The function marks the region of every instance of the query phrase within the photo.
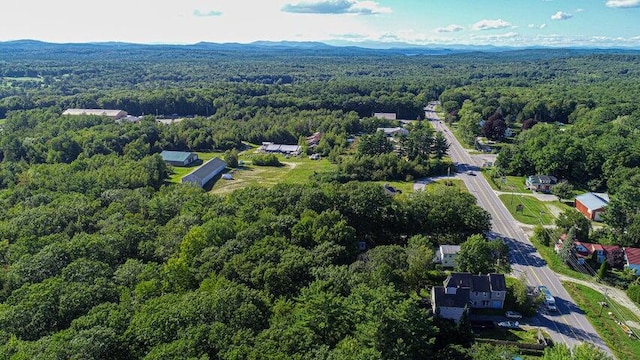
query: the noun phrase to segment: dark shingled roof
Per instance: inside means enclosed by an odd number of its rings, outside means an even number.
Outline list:
[[[491,290],[494,291],[507,291],[505,278],[504,274],[499,274],[491,273],[493,274],[489,274],[489,277],[491,285]]]
[[[434,289],[434,298],[436,306],[441,307],[456,307],[460,308],[464,307],[468,304],[470,296],[469,289],[457,289],[456,294],[445,294],[445,288],[437,286],[432,289]]]
[[[506,291],[506,285],[505,278],[503,274],[473,275],[469,273],[454,273],[456,272],[450,274],[444,282],[444,287],[466,288],[471,290],[480,292],[501,291]]]
[[[490,292],[491,290],[491,285],[489,279],[486,275],[473,275],[472,278],[472,288],[470,288],[474,291],[481,292]]]
[[[444,287],[455,287],[470,288],[472,284],[472,277],[470,273],[451,273],[444,282]]]

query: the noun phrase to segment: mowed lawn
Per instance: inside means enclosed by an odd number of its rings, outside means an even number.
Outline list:
[[[495,190],[504,192],[525,193],[530,193],[531,191],[525,188],[525,182],[524,177],[518,176],[505,176],[501,178],[491,178],[488,172],[483,171],[482,174],[486,179],[494,191]]]
[[[634,314],[614,301],[609,299],[609,307],[601,308],[598,302],[603,301],[604,297],[601,293],[585,286],[571,282],[563,281],[562,283],[565,288],[579,307],[584,311],[589,321],[594,327],[600,336],[618,359],[640,359],[640,339],[628,337],[621,326],[615,321],[626,320],[640,322],[638,314]],[[636,334],[640,331],[635,328]],[[613,315],[608,315],[610,311]]]
[[[250,156],[242,155],[238,158],[244,162],[244,166],[227,171],[233,176],[233,180],[229,180],[219,179],[212,187],[211,192],[217,194],[223,194],[252,185],[271,186],[281,183],[288,183],[303,184],[309,182],[309,177],[315,173],[325,172],[337,169],[337,165],[333,164],[328,159],[312,160],[305,156],[285,158],[284,156],[278,156],[279,160],[284,165],[280,167],[262,166],[255,166],[251,164]]]
[[[555,218],[554,212],[558,212],[559,210],[563,210],[566,206],[557,201],[548,203],[539,200],[532,196],[523,195],[501,194],[499,196],[504,205],[514,217],[518,221],[525,224],[534,225],[550,225],[554,224]],[[521,205],[522,211],[518,211],[518,205]]]

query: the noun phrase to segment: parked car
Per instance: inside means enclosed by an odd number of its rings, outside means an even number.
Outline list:
[[[467,174],[471,176],[476,176],[476,174],[472,171],[468,171]]]
[[[505,321],[503,322],[499,322],[498,325],[500,327],[514,329],[518,329],[519,327],[519,322],[517,321]]]
[[[521,319],[522,317],[523,316],[519,313],[514,311],[506,311],[505,316],[508,318],[517,319]]]

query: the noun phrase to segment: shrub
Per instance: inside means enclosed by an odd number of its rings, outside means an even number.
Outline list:
[[[631,285],[627,290],[627,294],[631,300],[637,303],[638,304],[640,304],[640,285]]]
[[[280,162],[275,154],[267,154],[265,155],[255,155],[252,159],[252,163],[257,166],[273,166],[278,167],[282,166],[282,163]]]

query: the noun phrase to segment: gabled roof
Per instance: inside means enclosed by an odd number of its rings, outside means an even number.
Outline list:
[[[506,283],[504,275],[493,273],[485,275],[480,274],[478,275],[473,275],[469,273],[460,273],[452,272],[444,282],[444,286],[450,288],[466,288],[472,291],[486,292],[495,291],[506,291]]]
[[[461,246],[459,245],[440,245],[440,252],[443,254],[455,254],[459,253]]]
[[[491,285],[491,290],[494,291],[505,291],[507,290],[505,277],[504,274],[500,274],[492,273],[493,274],[489,274],[489,278]]]
[[[547,184],[554,184],[557,182],[557,178],[553,176],[545,175],[531,175],[526,179],[532,183]]]
[[[222,167],[222,168],[226,167],[226,162],[216,157],[216,158],[211,159],[196,169],[185,176],[192,175],[200,179],[205,179],[208,175]]]
[[[397,132],[406,133],[409,131],[401,127],[384,128],[380,127],[382,128],[377,128],[377,131],[383,131],[386,135],[390,135]]]
[[[470,296],[469,293],[469,289],[458,289],[455,294],[446,294],[444,287],[435,286],[433,289],[434,293],[434,302],[437,307],[451,307],[464,308],[468,304]]]
[[[395,114],[397,113],[384,113],[380,112],[378,113],[374,113],[374,117],[377,118],[387,119],[391,120],[395,120],[397,115]]]
[[[640,265],[640,248],[635,248],[625,247],[624,250],[629,265]]]
[[[581,203],[588,209],[592,211],[600,209],[606,206],[610,202],[608,194],[604,193],[594,193],[590,192],[577,196],[575,200]]]
[[[472,286],[471,290],[473,291],[482,292],[490,292],[491,290],[491,285],[488,276],[480,275],[473,275],[472,278]]]
[[[107,116],[114,117],[124,113],[127,114],[123,110],[101,109],[67,109],[61,114],[66,115],[88,115]]]
[[[456,288],[471,288],[472,282],[472,275],[469,273],[461,273],[453,272],[445,279],[444,284],[445,287]]]
[[[164,161],[180,162],[184,162],[185,161],[193,154],[192,152],[174,151],[163,150],[160,155],[161,155]]]
[[[621,247],[617,245],[601,245],[605,251],[606,252],[610,252],[617,249],[621,249]]]

